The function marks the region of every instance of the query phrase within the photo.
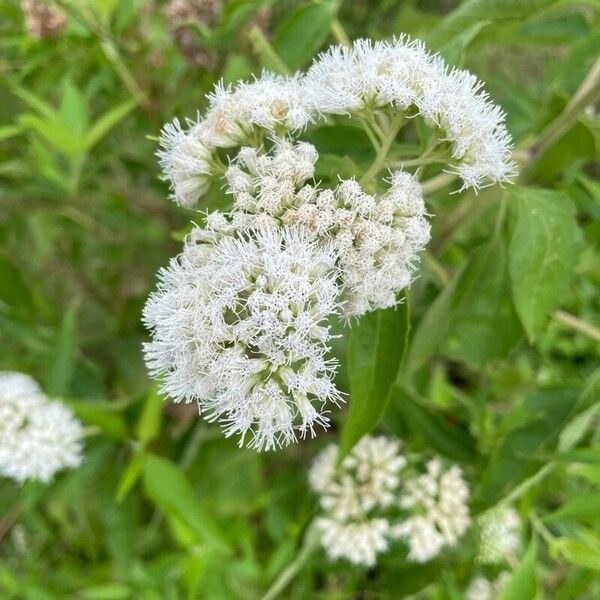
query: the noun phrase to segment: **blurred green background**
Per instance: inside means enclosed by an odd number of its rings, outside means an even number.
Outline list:
[[[433,220],[432,241],[410,295],[412,338],[407,364],[381,428],[406,439],[409,450],[439,453],[462,464],[475,489],[474,511],[492,505],[560,453],[560,434],[576,415],[596,405],[599,396],[600,258],[599,105],[600,5],[597,1],[545,0],[435,0],[325,2],[217,0],[86,0],[51,2],[0,1],[0,368],[32,373],[50,395],[66,399],[88,427],[85,464],[77,471],[60,475],[51,487],[0,482],[0,590],[1,598],[164,599],[169,598],[258,598],[296,554],[315,507],[306,482],[306,468],[317,450],[335,431],[272,455],[258,455],[222,438],[218,428],[198,420],[194,407],[163,405],[145,371],[140,346],[147,337],[139,317],[158,268],[177,254],[190,221],[203,218],[170,204],[154,156],[161,125],[176,116],[192,118],[206,106],[204,95],[221,78],[230,83],[268,68],[282,72],[307,66],[316,52],[345,37],[389,38],[404,32],[423,39],[452,65],[469,68],[486,82],[486,90],[505,110],[521,168],[520,185],[547,189],[534,197],[542,212],[555,209],[541,229],[523,230],[516,203],[526,186],[506,197],[501,189],[451,195],[449,186],[426,197]],[[419,593],[424,598],[459,598],[472,573],[474,546],[468,539],[462,548],[431,565],[409,565],[402,549],[391,551],[372,572],[313,558],[284,594],[290,598],[400,598]],[[549,527],[537,557],[537,598],[600,598],[600,507]],[[577,431],[572,458],[556,459],[555,468],[520,497],[520,510],[544,516],[574,496],[596,493],[600,477],[596,411]],[[321,174],[326,179],[370,159],[368,140],[340,123],[307,134],[325,158]],[[538,313],[530,319],[519,307],[518,284],[508,262],[541,251]],[[210,193],[205,207],[226,206],[227,197],[218,188]]]

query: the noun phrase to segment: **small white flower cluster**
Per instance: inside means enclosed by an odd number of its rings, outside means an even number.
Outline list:
[[[82,426],[69,409],[59,402],[48,400],[34,380],[27,375],[11,372],[0,372],[0,475],[11,478],[20,483],[30,480],[50,481],[59,470],[78,467],[82,460]]]
[[[395,536],[405,539],[409,546],[409,559],[419,562],[425,562],[438,555],[444,546],[454,546],[467,530],[470,524],[469,510],[466,503],[469,497],[469,490],[463,478],[459,467],[453,466],[445,471],[437,458],[427,462],[427,472],[406,482],[400,502],[401,507],[411,511],[411,516],[396,526],[393,532]]]
[[[496,600],[500,595],[510,579],[511,575],[509,571],[502,571],[493,582],[482,576],[477,576],[471,581],[466,591],[466,596],[467,600]]]
[[[309,474],[309,481],[313,490],[319,494],[320,503],[326,514],[316,519],[315,525],[321,534],[321,543],[332,560],[344,558],[355,564],[375,566],[377,554],[387,549],[390,530],[390,520],[376,516],[378,512],[392,505],[396,498],[396,492],[400,482],[399,473],[406,463],[406,459],[398,454],[400,443],[381,437],[364,436],[337,470],[336,465],[338,448],[334,445],[327,447],[315,460]]]
[[[511,158],[511,139],[504,124],[505,115],[499,107],[491,102],[480,81],[468,71],[448,69],[441,57],[429,54],[422,43],[403,36],[390,43],[358,39],[351,48],[335,46],[316,58],[307,73],[286,77],[264,72],[260,78],[228,87],[219,84],[208,97],[209,107],[206,115],[188,122],[185,131],[177,119],[164,127],[161,137],[161,149],[158,153],[165,179],[170,182],[173,201],[190,208],[207,189],[218,168],[217,150],[249,145],[259,147],[266,135],[277,138],[299,133],[310,123],[330,114],[367,117],[375,111],[408,117],[420,115],[434,131],[439,143],[449,142],[452,149],[448,159],[450,168],[462,178],[464,187],[477,189],[485,185],[508,180],[516,168]]]
[[[305,76],[304,87],[309,106],[319,114],[364,114],[388,106],[406,112],[407,117],[420,115],[428,126],[439,132],[438,140],[449,142],[452,146],[451,166],[463,181],[463,187],[477,189],[483,186],[508,180],[515,170],[515,165],[511,160],[511,138],[504,125],[505,115],[499,107],[491,102],[488,95],[482,90],[483,84],[467,70],[450,70],[440,56],[429,54],[423,43],[403,36],[391,42],[372,42],[368,40],[357,40],[351,48],[333,47],[318,57]]]
[[[213,92],[208,96],[209,108],[205,116],[188,122],[185,130],[177,119],[163,127],[160,140],[161,148],[157,153],[164,177],[171,184],[172,198],[176,203],[188,208],[194,206],[198,199],[209,187],[217,165],[216,151],[220,148],[228,148],[250,144],[256,146],[262,132],[281,137],[288,133],[301,130],[309,123],[311,117],[302,93],[300,79],[296,77],[284,77],[264,72],[262,77],[250,82],[240,82],[233,88],[218,84]]]
[[[480,529],[479,548],[477,560],[484,564],[498,564],[516,555],[521,550],[521,523],[518,512],[513,508],[496,508],[485,513],[476,520]]]
[[[327,426],[328,419],[321,408],[329,402],[338,403],[342,398],[331,380],[336,364],[326,356],[331,335],[326,319],[337,312],[338,285],[336,281],[335,256],[333,252],[306,239],[300,230],[289,228],[256,233],[252,236],[225,237],[216,244],[197,242],[203,231],[196,228],[189,237],[182,254],[161,271],[159,289],[151,296],[144,310],[145,323],[153,332],[153,341],[145,345],[146,360],[152,374],[164,376],[162,391],[176,400],[196,401],[206,419],[223,421],[225,435],[241,434],[240,445],[249,437],[248,446],[260,450],[284,446],[307,434],[314,435],[315,425]]]
[[[343,313],[346,317],[359,316],[372,310],[394,306],[398,292],[409,285],[421,251],[429,240],[430,229],[420,186],[410,174],[398,171],[392,174],[388,190],[382,195],[368,195],[354,179],[342,180],[335,190],[323,189],[306,182],[314,176],[314,164],[318,156],[315,147],[305,142],[294,144],[287,141],[279,141],[270,155],[258,155],[252,147],[243,148],[235,162],[229,168],[226,175],[229,189],[234,197],[233,211],[229,218],[213,214],[208,218],[207,233],[220,233],[292,226],[302,227],[306,236],[334,249],[339,256],[340,282],[344,291]]]
[[[399,472],[406,466],[406,459],[399,453],[400,443],[383,437],[365,436],[337,468],[336,465],[338,448],[334,445],[329,446],[316,457],[309,473],[309,484],[319,496],[320,504],[325,514],[317,519],[315,524],[321,535],[321,543],[331,560],[343,558],[355,564],[374,566],[378,553],[385,552],[393,539],[405,539],[409,548],[409,560],[424,562],[438,555],[444,546],[454,546],[470,525],[467,505],[468,490],[458,467],[454,466],[444,472],[438,459],[430,461],[427,466],[427,474],[416,476],[406,472],[401,483]],[[394,516],[398,509],[409,512],[405,518]]]

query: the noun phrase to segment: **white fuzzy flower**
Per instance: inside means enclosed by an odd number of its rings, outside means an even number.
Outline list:
[[[464,70],[449,70],[440,56],[429,54],[422,43],[403,36],[390,43],[357,40],[351,48],[333,47],[316,58],[304,79],[305,94],[311,109],[322,114],[343,114],[368,113],[377,108],[388,106],[396,111],[405,112],[407,117],[420,114],[428,125],[435,130],[440,142],[448,141],[452,147],[450,166],[463,180],[464,187],[480,188],[484,185],[509,180],[516,167],[511,160],[511,139],[504,124],[505,115],[499,107],[492,103],[475,76]]]
[[[503,570],[493,582],[482,576],[477,576],[472,579],[466,591],[466,596],[467,600],[496,600],[500,595],[507,584],[511,576],[510,572]]]
[[[246,236],[224,236],[215,244],[197,243],[195,233],[203,234],[199,229],[192,232],[182,254],[161,271],[158,289],[149,299],[144,310],[145,323],[152,330],[153,341],[145,345],[145,358],[152,375],[163,377],[163,391],[177,401],[196,401],[206,419],[221,421],[226,435],[241,434],[240,443],[261,450],[284,446],[307,434],[314,435],[315,425],[326,427],[329,421],[322,408],[330,402],[337,403],[342,399],[332,380],[337,364],[328,357],[330,334],[327,319],[337,312],[339,289],[336,282],[335,255],[331,250],[308,241],[298,229],[253,232]]]
[[[316,524],[321,533],[321,543],[331,559],[345,558],[354,563],[372,566],[378,553],[386,550],[390,528],[388,520],[377,516],[378,512],[389,507],[395,501],[395,493],[400,483],[399,474],[407,460],[398,453],[401,442],[383,437],[364,436],[336,469],[338,446],[331,445],[324,449],[315,459],[309,473],[309,482],[313,490],[318,493],[320,504],[326,516],[317,519]]]
[[[516,554],[521,548],[521,523],[518,512],[512,508],[500,508],[491,510],[480,516],[477,520],[480,530],[478,561],[485,564],[494,564],[499,563]]]
[[[440,460],[435,459],[427,462],[427,473],[406,481],[400,499],[400,506],[412,514],[393,529],[393,534],[397,537],[406,539],[409,547],[409,559],[419,562],[424,562],[436,556],[444,546],[454,546],[470,525],[469,509],[466,503],[469,496],[469,490],[462,477],[460,467],[454,466],[447,470],[443,470]]]
[[[321,536],[321,542],[328,556],[332,560],[346,559],[354,564],[371,567],[375,565],[378,554],[387,550],[388,546],[386,536],[389,531],[389,524],[387,520],[378,518],[347,522],[325,517],[316,518],[315,525]]]
[[[61,469],[78,467],[82,459],[82,426],[69,409],[57,401],[48,401],[35,381],[28,376],[18,373],[2,372],[0,376],[0,474],[14,479],[20,483],[30,479],[48,482]]]
[[[342,180],[335,190],[323,189],[310,183],[318,155],[314,146],[303,142],[296,144],[280,139],[269,154],[259,155],[245,147],[227,171],[228,189],[235,200],[230,220],[220,220],[215,227],[220,233],[285,226],[301,227],[307,236],[322,244],[333,245],[338,253],[341,282],[344,290],[343,312],[346,317],[357,316],[378,308],[386,308],[396,304],[398,292],[410,285],[420,252],[429,240],[430,229],[420,185],[409,173],[398,171],[391,175],[387,191],[380,195],[366,194],[356,180]]]

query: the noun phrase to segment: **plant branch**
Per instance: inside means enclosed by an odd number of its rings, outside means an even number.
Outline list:
[[[552,316],[554,319],[583,334],[600,343],[600,330],[589,323],[567,312],[559,310],[554,312]]]
[[[352,43],[344,28],[340,22],[338,18],[334,18],[331,23],[330,29],[333,36],[336,41],[341,45],[347,47],[351,47]]]

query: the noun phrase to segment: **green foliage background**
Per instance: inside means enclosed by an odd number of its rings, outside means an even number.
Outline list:
[[[600,598],[600,434],[600,375],[598,368],[600,333],[600,164],[600,5],[595,0],[438,0],[322,2],[228,0],[212,29],[190,23],[194,41],[213,57],[210,70],[189,64],[166,20],[163,3],[139,0],[86,0],[58,2],[69,15],[68,27],[55,38],[38,40],[26,33],[19,1],[3,0],[0,13],[0,368],[32,373],[50,395],[66,399],[87,426],[86,459],[80,470],[61,474],[51,486],[0,481],[0,597],[5,598],[73,598],[89,600],[208,598],[259,599],[287,566],[302,556],[305,530],[317,508],[306,482],[307,465],[324,442],[341,439],[346,451],[370,427],[404,438],[407,451],[440,454],[460,464],[473,488],[473,514],[501,502],[514,502],[528,526],[529,545],[505,598]],[[277,453],[261,455],[240,448],[195,416],[195,408],[165,405],[145,372],[140,345],[148,337],[140,322],[141,307],[155,282],[155,271],[178,252],[191,215],[169,203],[153,155],[160,126],[174,116],[194,116],[211,85],[222,77],[228,83],[268,68],[283,72],[307,66],[316,51],[345,36],[387,38],[404,32],[422,38],[451,64],[472,69],[507,113],[521,173],[515,186],[451,195],[452,186],[432,185],[426,198],[433,222],[433,237],[403,309],[369,315],[353,328],[347,356],[345,339],[337,350],[343,361],[339,385],[352,392],[347,409],[336,412],[331,432]],[[407,563],[404,548],[393,548],[372,571],[326,562],[320,553],[311,554],[281,597],[300,598],[460,598],[473,573],[474,539],[469,535],[457,549],[424,566]],[[365,134],[341,121],[309,133],[321,156],[319,176],[326,180],[367,168],[374,156]],[[205,207],[226,206],[227,199],[219,188],[210,193]]]

